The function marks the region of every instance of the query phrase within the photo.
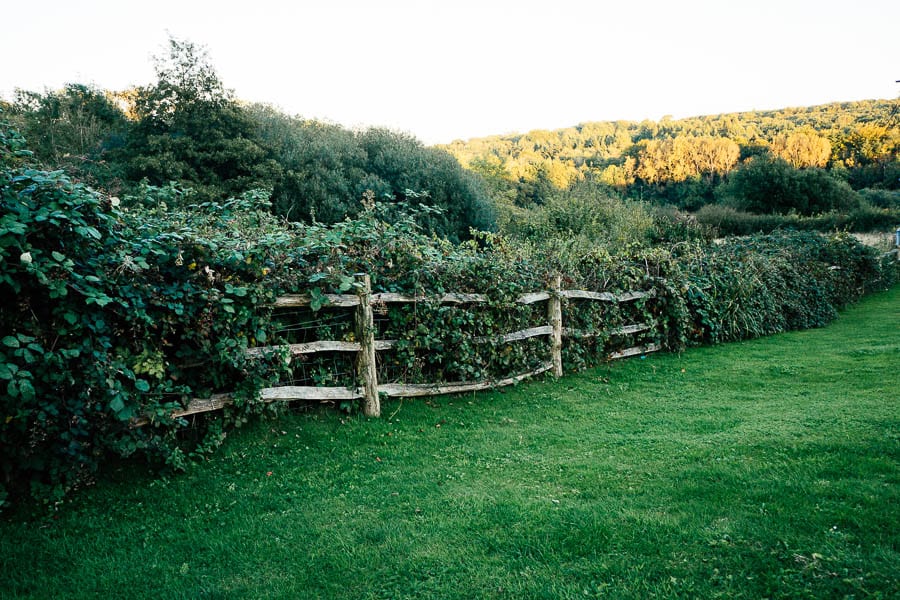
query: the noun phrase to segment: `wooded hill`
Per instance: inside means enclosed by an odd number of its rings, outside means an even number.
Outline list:
[[[866,188],[896,190],[900,181],[898,154],[900,150],[900,113],[898,100],[868,100],[799,108],[714,115],[674,120],[665,116],[662,120],[589,122],[556,131],[537,130],[524,134],[501,135],[454,142],[445,146],[464,166],[483,175],[493,185],[494,195],[521,207],[543,204],[554,191],[570,187],[583,180],[614,188],[628,198],[649,200],[692,210],[715,201],[714,190],[728,174],[757,156],[783,160],[794,169],[820,168],[858,190]]]

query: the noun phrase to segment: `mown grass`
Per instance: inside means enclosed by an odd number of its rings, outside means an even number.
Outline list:
[[[327,409],[300,412],[240,429],[213,458],[176,477],[155,480],[140,464],[121,465],[49,519],[7,515],[0,522],[0,598],[645,598],[654,597],[751,598],[900,597],[900,390],[900,287],[851,307],[829,328],[616,363],[553,381],[532,382],[504,392],[387,404],[382,420],[343,417]]]

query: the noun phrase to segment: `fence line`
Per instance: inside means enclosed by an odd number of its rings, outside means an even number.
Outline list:
[[[442,304],[466,304],[487,303],[489,299],[488,295],[473,293],[449,293],[438,296],[413,296],[395,293],[375,293],[370,295],[372,304],[428,302]],[[572,299],[586,299],[620,303],[648,297],[654,297],[656,292],[652,290],[646,292],[636,291],[619,294],[604,292],[593,292],[581,290],[562,290],[558,292],[564,297]],[[312,302],[312,296],[308,294],[290,294],[278,297],[272,306],[278,308],[297,308],[308,307]],[[322,294],[326,301],[325,306],[350,308],[358,306],[360,302],[358,295],[342,294]],[[523,294],[516,299],[515,303],[525,305],[547,300],[551,297],[551,292],[543,291]]]
[[[372,305],[425,302],[454,305],[487,303],[488,295],[469,293],[449,293],[438,296],[416,296],[394,293],[372,293],[369,275],[359,273],[356,277],[357,294],[326,294],[324,306],[355,309],[354,316],[356,341],[323,340],[303,343],[249,348],[245,353],[250,357],[256,358],[285,351],[289,362],[292,357],[321,352],[343,352],[356,353],[357,384],[356,388],[313,386],[279,386],[261,389],[259,399],[264,402],[301,400],[338,401],[362,400],[363,414],[370,416],[380,416],[380,397],[413,397],[468,392],[510,385],[549,371],[559,378],[563,374],[562,349],[564,338],[585,339],[603,336],[628,336],[650,331],[651,325],[644,323],[637,323],[603,331],[583,331],[563,327],[562,298],[614,303],[618,304],[656,297],[656,290],[632,291],[618,294],[580,290],[561,290],[561,277],[554,277],[551,290],[522,294],[514,302],[524,306],[547,300],[547,324],[500,335],[473,338],[477,343],[507,343],[542,336],[549,336],[549,360],[533,370],[496,380],[415,384],[390,383],[378,384],[376,368],[376,352],[393,349],[399,340],[376,340]],[[170,415],[175,418],[221,409],[233,403],[231,394],[217,394],[207,399],[192,399],[185,408],[174,411]],[[313,302],[309,294],[291,294],[278,297],[273,306],[277,308],[308,307]],[[617,359],[659,351],[662,347],[657,344],[643,344],[609,354],[608,359]],[[144,418],[133,421],[135,426],[145,425],[150,420]]]

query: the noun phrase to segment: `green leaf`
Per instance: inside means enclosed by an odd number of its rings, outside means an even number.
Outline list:
[[[34,398],[35,394],[34,388],[30,380],[26,379],[21,379],[18,384],[20,393],[22,398],[26,400],[30,400]]]
[[[105,306],[114,300],[108,296],[104,294],[94,296],[90,296],[86,298],[86,304],[96,304],[101,307]]]
[[[66,257],[62,254],[54,250],[51,254],[52,258],[58,262],[62,262],[64,261]]]
[[[102,237],[99,231],[95,228],[91,226],[76,227],[76,233],[83,236],[87,237],[91,237],[99,241]]]
[[[124,402],[120,396],[115,396],[108,406],[113,412],[118,413],[123,410],[125,406]]]
[[[14,376],[18,369],[16,365],[8,363],[0,363],[0,379],[11,380]]]
[[[310,297],[311,301],[310,306],[312,311],[315,312],[322,308],[328,302],[326,297],[318,287],[315,287],[310,290]]]
[[[136,379],[135,386],[139,391],[143,392],[147,392],[150,390],[150,386],[148,382],[142,379]]]
[[[18,339],[12,336],[7,336],[2,339],[2,343],[6,346],[12,348],[20,348],[20,343]]]

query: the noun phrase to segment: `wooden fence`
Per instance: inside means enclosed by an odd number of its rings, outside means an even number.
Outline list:
[[[547,302],[547,324],[486,338],[475,338],[480,342],[513,342],[547,335],[547,361],[532,370],[497,380],[468,382],[421,384],[379,383],[377,378],[376,353],[394,348],[397,340],[376,340],[372,306],[394,303],[436,302],[440,304],[459,305],[486,303],[489,297],[482,294],[449,293],[436,298],[389,293],[372,293],[369,275],[356,275],[357,294],[325,295],[328,307],[354,308],[355,342],[328,340],[286,345],[250,348],[246,351],[250,357],[260,357],[275,352],[285,352],[292,357],[323,352],[355,352],[357,384],[354,388],[286,385],[261,389],[260,398],[264,402],[302,400],[348,401],[361,400],[364,415],[380,416],[380,397],[417,397],[475,391],[509,385],[548,371],[559,377],[563,372],[562,356],[563,338],[595,338],[602,334],[564,328],[563,298],[620,304],[655,297],[655,290],[626,292],[621,294],[561,289],[561,277],[555,277],[551,290],[525,294],[516,299],[516,303],[522,305]],[[216,410],[233,403],[230,394],[219,394],[207,399],[193,399],[188,406],[173,413],[176,418]],[[275,308],[309,307],[312,302],[309,295],[287,295],[277,298]],[[653,343],[630,347],[609,355],[610,360],[659,351],[660,345]],[[611,336],[630,336],[651,331],[651,325],[644,323],[635,323],[603,332]]]

